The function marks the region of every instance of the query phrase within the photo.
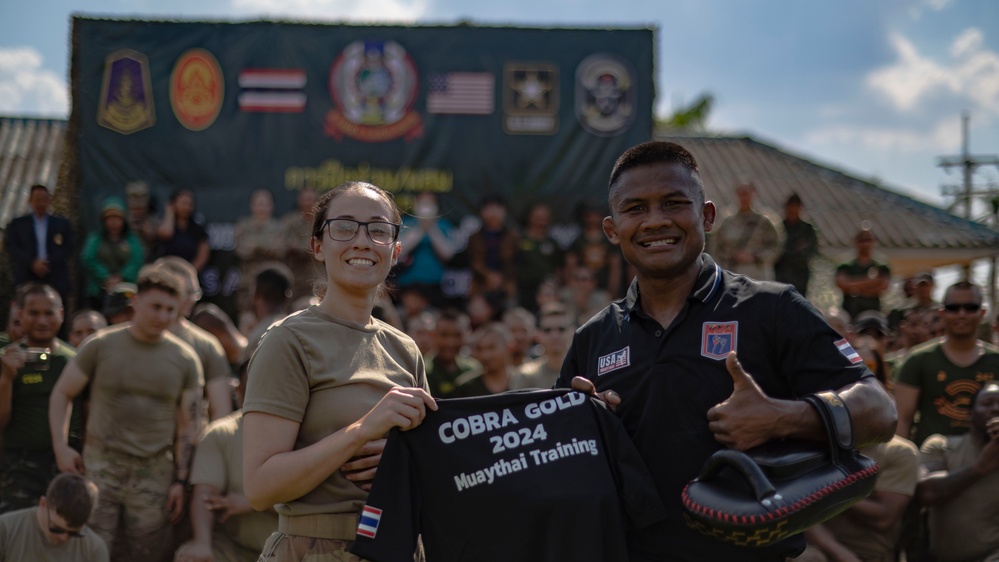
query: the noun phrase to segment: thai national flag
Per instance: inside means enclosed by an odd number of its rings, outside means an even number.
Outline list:
[[[846,339],[840,339],[834,343],[841,353],[853,364],[861,362],[862,358],[850,344]]]
[[[363,509],[359,521],[356,533],[361,536],[369,538],[374,538],[376,534],[382,512],[382,510],[366,505]]]
[[[296,113],[304,111],[307,99],[304,90],[307,80],[305,71],[301,69],[256,69],[243,69],[239,74],[239,84],[241,89],[238,99],[239,110],[245,112],[263,112]]]

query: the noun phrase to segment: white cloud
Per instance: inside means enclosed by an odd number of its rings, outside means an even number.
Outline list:
[[[925,0],[924,4],[932,10],[936,11],[940,11],[950,6],[953,2],[953,0]]]
[[[917,20],[922,17],[924,9],[929,9],[930,11],[937,12],[941,11],[949,7],[953,4],[953,0],[922,0],[921,3],[911,6],[908,11],[909,14],[912,19]]]
[[[7,115],[40,115],[64,117],[68,115],[69,103],[68,89],[64,80],[53,72],[42,68],[43,57],[38,50],[28,47],[15,47],[13,48],[0,48],[0,113]]]
[[[950,117],[937,122],[930,132],[911,128],[875,127],[839,125],[813,130],[805,135],[805,141],[818,146],[833,147],[854,147],[859,146],[870,150],[900,152],[932,152],[943,153],[960,145],[961,139],[960,123]]]
[[[946,95],[971,103],[973,108],[985,113],[999,115],[999,106],[996,102],[999,97],[999,54],[984,48],[984,38],[980,29],[968,28],[956,37],[949,50],[950,60],[940,63],[920,54],[913,43],[899,33],[891,33],[889,40],[899,58],[894,64],[872,71],[866,78],[867,85],[890,102],[897,109],[904,112],[916,110],[927,100]]]
[[[360,2],[353,0],[231,0],[232,7],[247,14],[309,19],[393,22],[413,23],[427,13],[430,0],[367,0]]]

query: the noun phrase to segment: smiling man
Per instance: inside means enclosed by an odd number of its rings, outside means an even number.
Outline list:
[[[913,348],[901,369],[894,391],[898,406],[899,418],[897,433],[921,446],[928,436],[935,434],[951,436],[966,433],[970,427],[969,411],[972,397],[987,382],[999,380],[999,349],[978,339],[979,324],[984,315],[982,292],[978,286],[966,281],[962,281],[949,286],[944,294],[942,307],[936,313],[943,319],[944,336]],[[920,414],[916,424],[916,412]]]
[[[577,331],[555,386],[599,393],[617,412],[652,474],[669,516],[663,522],[630,532],[628,559],[639,562],[720,560],[779,561],[803,549],[803,540],[796,536],[768,548],[737,547],[697,533],[684,523],[680,493],[712,453],[725,447],[744,450],[781,437],[825,440],[824,428],[816,411],[801,397],[822,392],[830,400],[838,396],[848,409],[858,446],[890,440],[896,419],[893,404],[862,361],[804,298],[787,285],[757,281],[722,270],[704,250],[705,232],[711,231],[717,210],[706,196],[696,162],[688,151],[674,142],[648,142],[629,149],[617,160],[609,181],[610,216],[603,219],[604,232],[638,273],[625,298],[611,304]]]

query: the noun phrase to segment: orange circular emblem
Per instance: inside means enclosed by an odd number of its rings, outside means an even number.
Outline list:
[[[170,82],[170,98],[173,111],[179,122],[185,127],[194,131],[203,130],[213,124],[222,107],[224,88],[223,74],[217,61],[211,53],[202,49],[191,49],[182,54],[174,65]]]

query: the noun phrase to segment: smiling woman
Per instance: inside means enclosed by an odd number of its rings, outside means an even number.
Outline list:
[[[423,420],[427,408],[437,409],[428,391],[423,360],[416,344],[407,335],[372,317],[374,298],[400,253],[399,234],[400,213],[389,193],[371,184],[350,181],[323,195],[315,206],[311,245],[313,258],[324,265],[326,273],[321,302],[272,326],[262,339],[250,363],[245,404],[244,455],[245,491],[252,505],[260,510],[274,506],[279,515],[279,530],[269,540],[260,559],[281,562],[343,554],[354,539],[358,515],[363,506],[390,428],[412,429]]]

